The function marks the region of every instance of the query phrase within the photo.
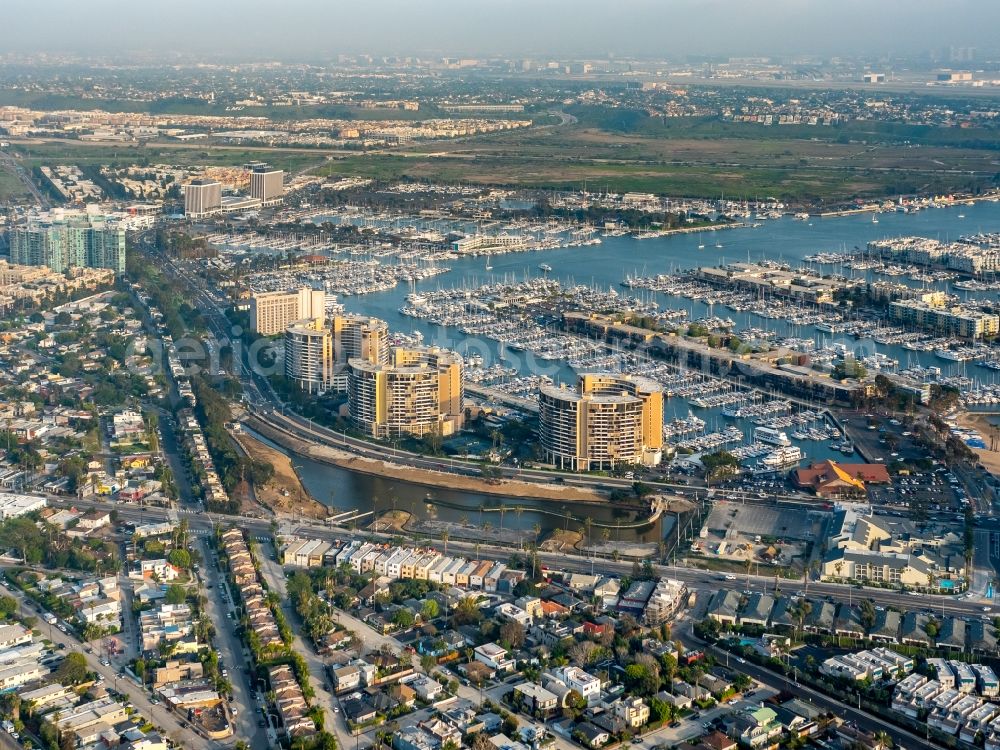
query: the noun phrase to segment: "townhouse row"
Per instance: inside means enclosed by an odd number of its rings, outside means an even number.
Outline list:
[[[222,533],[221,541],[229,562],[230,570],[237,589],[242,597],[244,607],[251,632],[255,635],[261,649],[280,648],[284,646],[275,617],[268,603],[249,549],[242,531],[238,529],[230,529]]]
[[[391,579],[412,579],[489,591],[511,591],[526,575],[524,571],[508,569],[507,564],[500,562],[472,560],[444,555],[432,549],[403,547],[356,541],[339,544],[315,540],[292,539],[282,551],[282,563],[307,567],[327,566],[334,567],[345,565],[360,574],[372,573]]]
[[[932,617],[928,613],[912,611],[904,613],[886,608],[876,610],[874,623],[869,625],[862,621],[860,605],[837,604],[823,600],[808,600],[797,597],[776,597],[758,592],[748,595],[732,590],[719,590],[712,598],[708,607],[708,617],[722,624],[734,627],[747,625],[791,630],[800,628],[806,632],[858,639],[866,638],[878,642],[974,653],[994,653],[997,648],[997,633],[991,623],[978,619],[947,616],[940,621],[940,626],[932,637],[928,632]]]
[[[963,741],[972,744],[979,735],[985,737],[985,750],[1000,750],[1000,706],[986,700],[985,696],[995,697],[997,693],[997,679],[991,668],[980,665],[969,665],[941,660],[928,660],[941,662],[935,665],[939,680],[913,673],[898,683],[894,691],[891,706],[894,711],[915,720],[925,713],[927,725],[947,734],[956,735]],[[973,694],[982,685],[981,695]]]

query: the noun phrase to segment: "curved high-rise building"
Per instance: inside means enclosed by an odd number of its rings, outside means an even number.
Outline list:
[[[389,343],[387,322],[374,317],[354,314],[334,315],[331,325],[333,334],[334,360],[339,365],[345,365],[350,359],[361,359],[376,364],[389,364]]]
[[[661,386],[651,379],[614,374],[581,374],[576,389],[553,386],[541,387],[539,395],[539,438],[546,460],[561,469],[585,471],[610,469],[621,463],[654,465],[660,462],[662,454],[663,396]]]
[[[332,381],[332,336],[322,317],[297,321],[286,328],[284,339],[285,373],[287,380],[303,391],[313,394],[319,394],[329,389]]]
[[[450,435],[462,427],[463,415],[462,360],[452,352],[434,347],[399,347],[391,350],[390,362],[386,364],[355,358],[348,362],[348,402],[351,420],[356,427],[376,437],[390,438],[406,435],[423,436],[437,432],[442,435]]]

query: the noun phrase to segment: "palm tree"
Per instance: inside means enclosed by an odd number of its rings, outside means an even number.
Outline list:
[[[812,613],[812,603],[805,599],[801,599],[794,607],[794,613],[798,622],[798,638],[800,641],[805,619]]]
[[[591,541],[591,535],[593,520],[590,516],[586,516],[584,520],[584,527],[587,544],[589,545]]]
[[[441,536],[443,542],[444,548],[444,553],[447,557],[447,546],[449,538],[449,533],[447,529],[442,531]]]
[[[540,537],[542,530],[541,524],[539,522],[535,522],[532,527],[535,535],[535,539],[536,543],[540,540]]]

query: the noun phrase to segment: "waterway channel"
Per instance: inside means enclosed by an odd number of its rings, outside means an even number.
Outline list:
[[[790,217],[711,234],[680,234],[641,240],[623,236],[604,237],[602,244],[491,256],[489,272],[484,257],[465,257],[447,261],[450,271],[410,287],[402,284],[389,291],[341,299],[348,310],[384,318],[392,331],[422,334],[425,343],[482,355],[485,365],[500,361],[524,374],[547,374],[556,381],[573,382],[575,373],[564,363],[528,359],[523,352],[501,352],[495,342],[484,338],[469,339],[455,328],[441,327],[399,313],[409,292],[541,276],[540,262],[552,267],[548,274],[567,285],[584,284],[619,290],[626,275],[655,275],[726,262],[767,259],[801,265],[803,257],[820,252],[850,252],[873,240],[914,234],[949,241],[962,235],[1000,231],[1000,203],[982,202],[972,205],[929,209],[915,213],[881,213],[876,224],[868,214],[798,220]],[[480,510],[498,506],[497,498],[439,489],[432,494],[446,505],[426,503],[427,488],[355,473],[295,456],[294,461],[305,486],[319,501],[341,509],[372,509],[373,497],[380,512],[394,507],[443,521],[499,527],[499,514]],[[793,326],[781,320],[766,320],[753,313],[742,313],[660,293],[635,290],[631,292],[657,300],[661,308],[686,309],[693,318],[715,314],[734,319],[737,329],[752,326],[775,330],[779,335],[812,338],[818,343],[839,342],[859,354],[882,353],[899,361],[900,366],[939,367],[944,375],[966,374],[984,383],[997,382],[1000,374],[971,364],[945,361],[930,353],[825,333],[810,326]],[[614,508],[544,503],[546,511],[570,514],[569,521],[540,511],[540,502],[520,501],[522,512],[504,512],[504,528],[578,528],[584,517],[610,524],[635,520],[631,512],[617,517]],[[799,443],[806,461],[843,456],[826,442],[806,441]],[[637,532],[622,530],[620,540],[658,541],[670,518]],[[720,409],[697,410],[710,432],[734,422],[721,416]],[[668,400],[666,419],[686,416],[691,406],[682,398]],[[996,299],[996,293],[959,292],[945,282],[938,285],[964,298]],[[822,271],[871,276],[871,272],[825,266]],[[752,424],[735,421],[749,435]],[[914,284],[903,276],[893,280]]]

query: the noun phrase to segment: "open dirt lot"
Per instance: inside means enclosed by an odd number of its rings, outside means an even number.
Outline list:
[[[299,480],[288,456],[244,434],[238,434],[234,436],[245,451],[254,459],[269,463],[274,467],[274,476],[266,485],[253,488],[257,498],[264,505],[277,513],[287,513],[316,518],[326,518],[327,508],[310,496]]]

